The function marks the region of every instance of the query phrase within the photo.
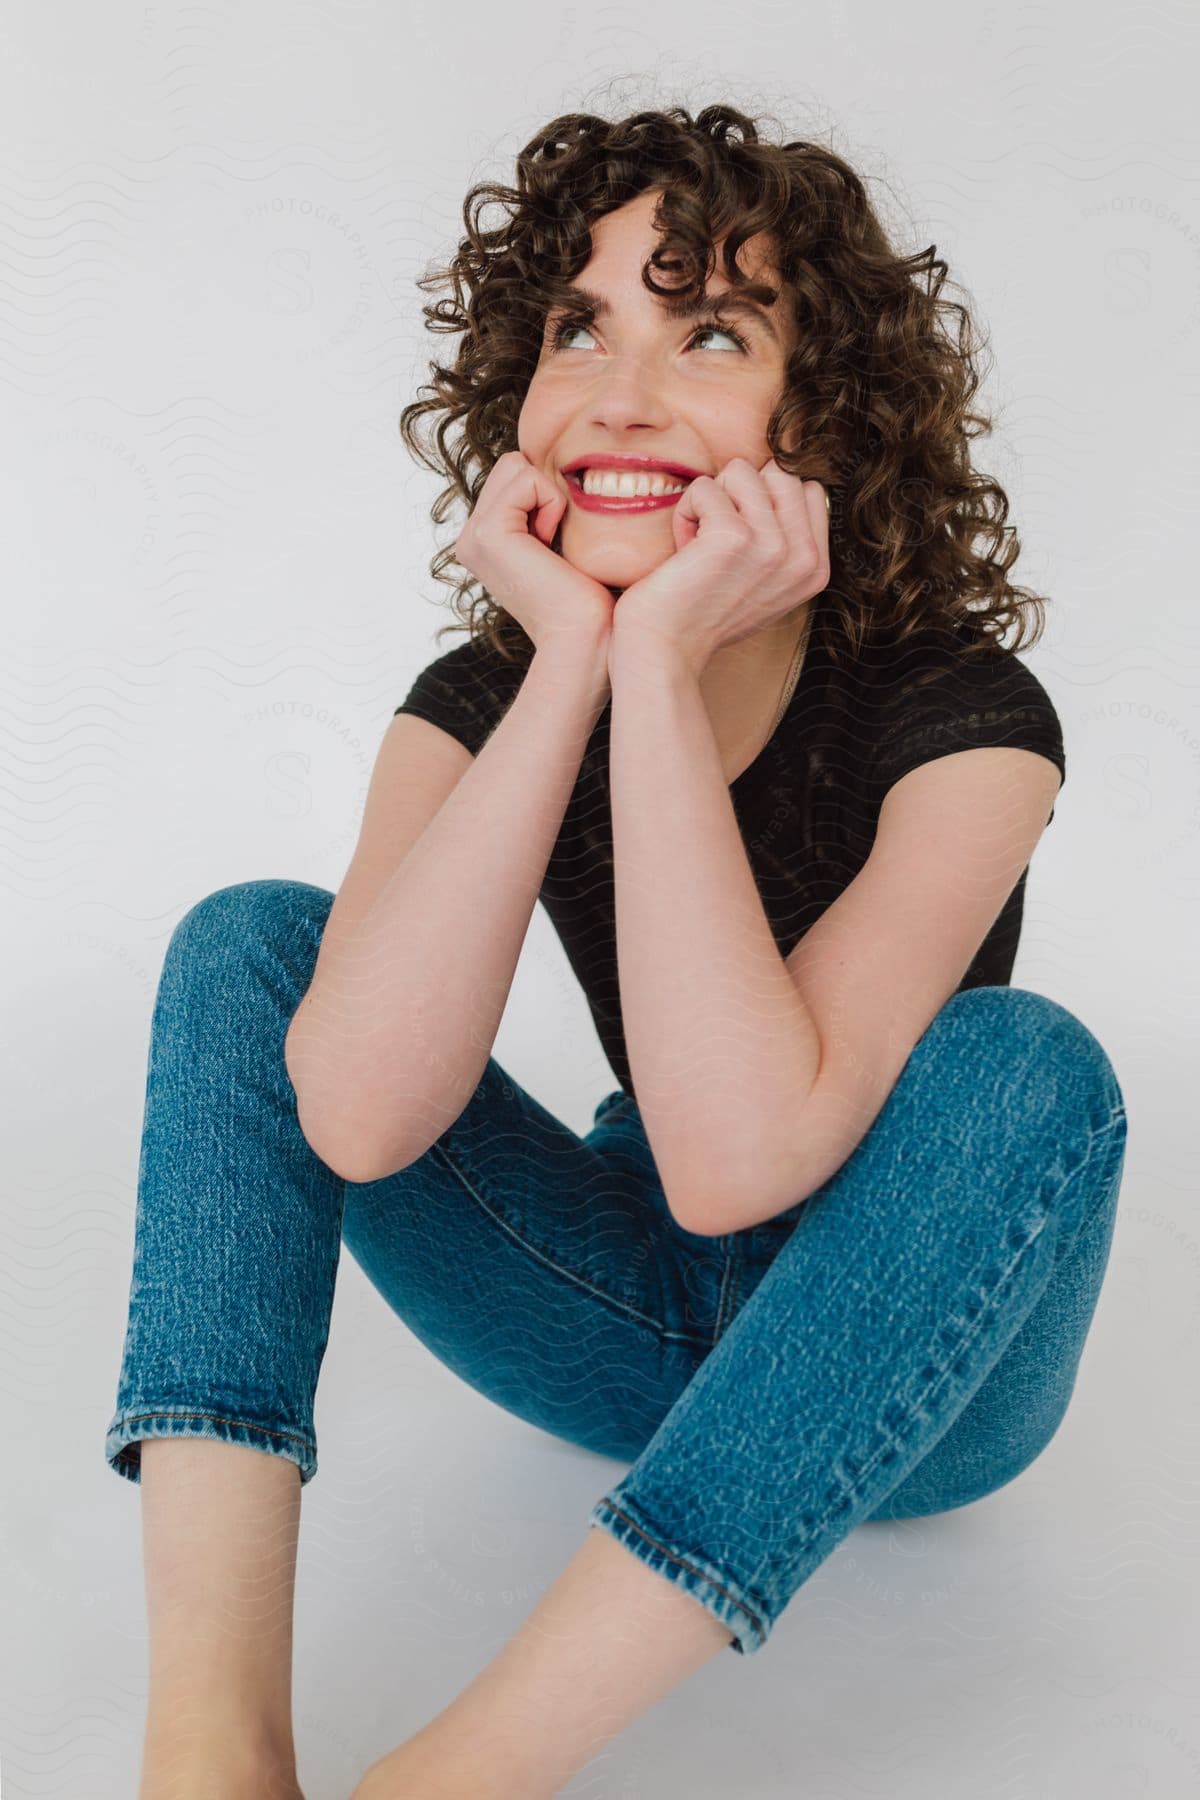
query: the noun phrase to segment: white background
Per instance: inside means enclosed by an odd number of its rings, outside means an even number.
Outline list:
[[[516,149],[557,112],[727,101],[826,140],[862,170],[901,245],[936,243],[990,333],[997,432],[976,455],[1006,486],[1024,549],[1013,578],[1050,597],[1047,634],[1028,658],[1061,712],[1069,776],[1031,874],[1015,981],[1073,1009],[1109,1050],[1129,1106],[1130,1140],[1112,1260],[1069,1417],[1046,1454],[1013,1487],[955,1515],[856,1531],[797,1596],[760,1658],[722,1656],[602,1752],[567,1791],[604,1800],[727,1795],[842,1800],[1177,1800],[1200,1789],[1200,1665],[1195,1640],[1200,1444],[1193,1383],[1200,1338],[1200,1237],[1193,1209],[1199,967],[1192,949],[1200,871],[1200,627],[1194,569],[1200,340],[1200,142],[1184,132],[1196,86],[1200,21],[1185,9],[792,5],[461,6],[26,4],[7,8],[0,52],[0,567],[3,602],[4,1137],[0,1341],[3,1436],[0,1794],[122,1800],[134,1793],[147,1685],[138,1492],[102,1460],[124,1332],[149,1020],[169,932],[197,898],[232,881],[286,875],[337,889],[352,851],[374,753],[391,716],[450,613],[428,573],[436,479],[409,462],[395,420],[450,339],[425,334],[415,277],[453,252],[470,183],[511,176]],[[345,1796],[364,1767],[439,1710],[496,1651],[582,1540],[589,1506],[620,1470],[529,1429],[468,1390],[424,1351],[344,1256],[317,1409],[322,1474],[304,1494],[298,1581],[295,1710],[300,1773],[309,1800]],[[615,1084],[559,944],[539,906],[494,1053],[519,1080],[579,1131]]]

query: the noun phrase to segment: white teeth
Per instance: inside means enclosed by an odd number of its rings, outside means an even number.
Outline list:
[[[581,478],[583,489],[587,493],[617,497],[682,492],[687,484],[660,471],[652,472],[627,473],[609,469],[588,469],[577,471]]]

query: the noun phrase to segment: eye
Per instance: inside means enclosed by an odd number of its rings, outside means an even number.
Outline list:
[[[688,341],[689,348],[694,344],[697,338],[714,334],[727,336],[736,344],[740,353],[748,353],[748,346],[745,338],[737,331],[715,318],[710,318],[699,323]],[[562,348],[566,337],[573,331],[591,329],[586,320],[578,317],[563,316],[550,327],[550,342],[553,350]]]
[[[575,330],[587,330],[586,324],[578,319],[562,318],[551,326],[550,339],[552,347],[556,349],[561,346],[566,335]]]
[[[717,321],[713,320],[699,325],[690,342],[694,343],[696,337],[714,334],[727,336],[733,340],[742,352],[747,351],[747,344],[745,338],[734,329]]]

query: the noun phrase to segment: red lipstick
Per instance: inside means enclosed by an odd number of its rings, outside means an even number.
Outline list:
[[[659,495],[606,496],[586,493],[581,486],[581,472],[588,468],[601,468],[632,472],[660,471],[685,482],[695,479],[702,472],[679,463],[647,456],[598,453],[576,457],[563,467],[573,502],[583,510],[622,514],[648,512],[669,507],[677,502],[683,490]]]

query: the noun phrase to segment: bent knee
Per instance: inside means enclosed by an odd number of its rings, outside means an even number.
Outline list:
[[[1125,1129],[1124,1097],[1111,1060],[1094,1033],[1071,1010],[1044,995],[1017,987],[992,985],[959,990],[942,1007],[917,1047],[935,1055],[945,1055],[973,1072],[982,1090],[1009,1081],[1026,1092],[1030,1113],[1062,1125],[1076,1120],[1086,1135],[1109,1128]]]
[[[297,920],[317,921],[322,927],[335,898],[332,892],[316,885],[289,878],[258,878],[221,887],[203,896],[184,913],[174,928],[171,941],[196,938],[206,939],[271,932],[280,926],[291,928]]]

